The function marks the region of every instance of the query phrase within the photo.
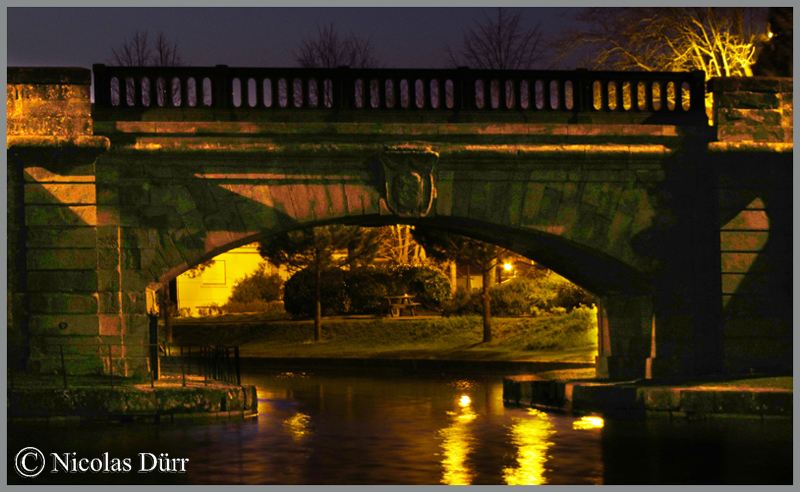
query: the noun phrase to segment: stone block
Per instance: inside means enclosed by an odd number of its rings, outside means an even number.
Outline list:
[[[724,230],[751,230],[769,230],[770,226],[770,221],[766,211],[762,210],[741,210],[736,216],[721,227]]]
[[[150,205],[150,185],[147,183],[140,183],[127,183],[119,186],[119,203],[121,207],[141,207]]]
[[[97,257],[97,269],[114,270],[119,268],[119,264],[120,250],[116,249],[102,249],[98,248],[96,251]]]
[[[59,292],[96,292],[98,284],[97,273],[93,270],[72,270],[70,271],[30,271],[28,277],[28,289],[32,292],[40,291]]]
[[[755,405],[762,415],[776,415],[793,416],[793,393],[790,391],[763,391],[755,394]]]
[[[104,205],[110,205],[119,206],[119,189],[116,185],[100,184],[96,184],[96,198],[97,204]]]
[[[690,390],[681,391],[680,409],[690,414],[705,414],[713,412],[716,407],[715,397],[716,391]]]
[[[95,228],[88,227],[60,228],[56,229],[49,227],[31,227],[28,230],[26,241],[27,248],[57,248],[61,247],[74,248],[94,248],[96,245],[96,239],[97,233]]]
[[[31,312],[39,314],[53,314],[57,313],[70,314],[96,314],[98,305],[97,298],[92,294],[74,294],[52,293],[43,293],[39,292],[30,294]]]
[[[23,172],[25,182],[35,183],[33,182],[44,183],[67,182],[74,183],[78,182],[93,183],[95,180],[94,164],[87,164],[85,165],[77,165],[66,168],[59,168],[57,173],[43,167],[33,166],[26,166]]]
[[[717,126],[717,136],[718,140],[726,142],[752,141],[771,142],[783,142],[785,137],[785,130],[779,126],[768,126],[757,124],[747,120],[734,121],[724,125]]]
[[[116,206],[101,205],[97,207],[96,225],[101,226],[120,226],[122,223],[120,215],[122,211]]]
[[[25,203],[36,204],[96,204],[95,185],[74,183],[68,184],[51,184],[37,183],[25,185]]]
[[[97,292],[116,292],[120,291],[120,273],[117,269],[112,270],[102,269],[97,271]]]
[[[724,92],[719,98],[715,93],[715,104],[718,104],[720,109],[727,108],[754,109],[776,109],[780,107],[780,99],[777,91],[770,92],[735,91],[737,92]]]
[[[663,411],[676,410],[680,408],[681,394],[680,389],[676,388],[639,388],[641,394],[639,397],[644,403],[645,407],[649,410],[659,410]]]
[[[756,401],[754,397],[755,393],[751,391],[743,391],[723,390],[717,392],[715,398],[714,413],[740,414],[743,415],[758,413]]]
[[[720,232],[720,247],[721,251],[761,251],[767,243],[769,236],[769,232],[744,232],[739,231],[735,232]]]
[[[150,187],[150,197],[152,205],[156,206],[173,207],[180,215],[197,208],[193,197],[183,185],[174,184],[170,186],[154,186]],[[159,166],[163,168],[168,166]]]
[[[61,314],[59,315],[31,315],[29,319],[29,325],[32,335],[51,335],[55,336],[72,335],[94,335],[98,333],[99,320],[97,314],[85,314],[81,315],[67,314]]]
[[[120,265],[121,269],[134,270],[138,270],[142,268],[141,253],[139,249],[131,249],[125,248],[121,250],[121,261]]]
[[[97,228],[97,247],[103,249],[113,249],[115,250],[119,248],[119,228],[115,226],[102,226]]]
[[[132,292],[128,291],[122,294],[122,309],[125,314],[147,314],[147,305],[145,291]]]
[[[146,314],[125,314],[123,316],[125,336],[129,343],[136,343],[147,342],[149,334],[149,316]]]
[[[754,128],[761,126],[780,126],[782,117],[781,109],[753,109],[731,108],[720,108],[717,112],[717,126],[721,126],[739,122],[746,122]]]
[[[25,212],[27,226],[93,226],[97,225],[97,207],[93,206],[69,206],[43,205],[36,207],[26,207]]]
[[[120,299],[120,292],[99,292],[97,295],[97,299],[99,306],[96,312],[103,314],[116,314],[120,313],[121,306]]]
[[[145,274],[143,270],[122,270],[121,275],[121,292],[145,292],[148,286],[152,281]]]
[[[98,314],[99,324],[99,335],[104,336],[119,336],[122,332],[122,320],[120,315],[116,314]]]
[[[97,265],[97,255],[94,249],[28,249],[26,261],[28,270],[43,270],[94,269]]]

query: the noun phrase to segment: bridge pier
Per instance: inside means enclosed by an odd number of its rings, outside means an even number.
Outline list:
[[[121,250],[118,216],[113,207],[113,197],[97,183],[96,158],[110,147],[107,138],[93,135],[89,86],[92,74],[84,69],[35,68],[8,70],[8,214],[9,222],[8,247],[8,337],[10,364],[17,368],[45,372],[61,372],[64,366],[70,374],[115,372],[118,376],[146,372],[147,363],[140,346],[147,332],[146,315],[138,313],[136,298],[144,295],[126,295],[120,270]]]
[[[597,312],[598,336],[598,355],[596,359],[597,378],[620,380],[645,378],[646,360],[651,352],[651,342],[654,326],[653,303],[651,296],[638,296],[632,297],[619,295],[613,296],[602,296]]]

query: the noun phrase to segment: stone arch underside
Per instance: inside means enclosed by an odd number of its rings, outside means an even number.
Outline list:
[[[140,171],[121,174],[119,182],[120,221],[125,274],[138,276],[140,285],[166,282],[186,270],[225,251],[276,232],[335,222],[369,226],[401,222],[426,225],[492,242],[534,259],[596,294],[640,295],[651,292],[649,277],[659,264],[635,250],[633,239],[647,231],[656,215],[650,203],[649,183],[638,182],[623,173],[605,173],[606,182],[583,168],[571,173],[554,173],[552,169],[561,163],[522,172],[517,165],[507,170],[457,173],[442,166],[434,177],[437,194],[426,217],[398,217],[388,209],[385,187],[367,159],[334,172],[335,161],[315,170],[313,158],[300,174],[290,166],[282,170],[262,165],[255,173],[252,165],[216,167],[192,159],[189,166],[161,161],[157,170],[149,158],[143,163],[123,163],[122,170],[129,167]]]

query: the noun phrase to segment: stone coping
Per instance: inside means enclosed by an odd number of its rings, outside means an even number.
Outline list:
[[[598,413],[611,418],[690,420],[702,420],[718,418],[743,417],[766,419],[792,419],[793,391],[789,390],[768,388],[750,389],[716,386],[711,383],[689,386],[638,384],[634,382],[604,382],[544,380],[533,377],[504,378],[504,403],[529,406],[581,414]]]
[[[686,132],[685,128],[674,125],[598,124],[497,123],[399,123],[347,122],[332,123],[306,122],[234,122],[218,121],[214,122],[198,121],[94,121],[95,133],[110,134],[204,134],[242,134],[247,135],[270,134],[292,135],[305,134],[322,134],[327,135],[350,134],[413,135],[528,135],[591,136],[595,137],[610,136],[683,137]]]
[[[160,385],[153,388],[145,384],[135,386],[54,388],[18,387],[8,390],[7,407],[9,421],[48,423],[64,421],[120,421],[151,420],[158,421],[193,418],[208,418],[217,419],[246,418],[257,414],[257,391],[255,386],[236,386],[217,384],[206,386],[191,385],[184,387],[179,384]]]
[[[79,67],[7,67],[7,84],[44,85],[87,85],[91,84],[92,76],[91,70]]]

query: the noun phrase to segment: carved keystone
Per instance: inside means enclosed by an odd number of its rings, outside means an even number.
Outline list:
[[[429,151],[405,150],[388,150],[379,154],[385,190],[385,195],[381,198],[392,213],[402,217],[425,217],[430,212],[436,191],[433,174],[438,157],[437,153]]]

